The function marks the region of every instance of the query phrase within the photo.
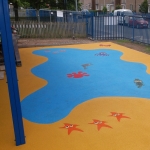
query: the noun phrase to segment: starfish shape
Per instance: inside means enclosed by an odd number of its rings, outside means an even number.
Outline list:
[[[99,130],[103,127],[113,128],[111,126],[107,125],[105,121],[102,121],[95,119],[94,118],[92,123],[88,123],[90,124],[94,124],[97,125],[97,129]]]
[[[72,74],[68,74],[66,75],[70,78],[74,77],[72,78],[81,78],[85,76],[90,76],[88,74],[81,71],[80,71],[77,73],[73,72]]]
[[[78,131],[82,132],[84,131],[78,128],[75,128],[79,125],[74,124],[64,123],[64,127],[60,127],[60,128],[64,128],[68,129],[68,136],[72,131],[76,130],[74,131]]]
[[[130,119],[130,117],[122,115],[125,113],[123,113],[111,112],[111,115],[110,116],[116,117],[119,122],[121,122],[119,121],[123,118],[127,118]]]

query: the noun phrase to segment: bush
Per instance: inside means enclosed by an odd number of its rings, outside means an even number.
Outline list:
[[[104,12],[102,13],[107,13],[107,9],[106,6],[104,6],[102,11]]]
[[[114,8],[117,9],[122,9],[121,5],[118,5]]]
[[[139,10],[139,12],[144,13],[148,13],[148,1],[147,0],[143,0],[145,1],[141,3]]]

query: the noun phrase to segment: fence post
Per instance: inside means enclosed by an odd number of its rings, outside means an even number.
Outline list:
[[[122,36],[124,40],[124,31],[125,21],[123,21],[123,31],[123,35]],[[123,16],[123,20],[125,19],[125,16]]]
[[[71,38],[75,39],[74,31],[74,27],[72,28],[73,30],[73,37]]]
[[[86,15],[86,35],[88,38],[88,15]],[[83,15],[82,14],[82,16],[83,16]]]
[[[39,10],[37,10],[37,18],[39,24],[40,22]]]
[[[92,41],[94,38],[94,17],[93,16],[95,15],[92,14],[91,20],[91,24],[92,28],[91,26],[92,32]]]
[[[133,15],[133,36],[132,40],[134,43],[134,23],[135,17]]]
[[[49,11],[50,19],[50,23],[51,21],[51,11]]]

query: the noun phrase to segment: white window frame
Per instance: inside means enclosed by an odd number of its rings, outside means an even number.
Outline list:
[[[107,11],[110,11],[110,4],[106,4]]]
[[[130,10],[133,10],[133,4],[130,4]]]
[[[126,9],[126,5],[125,4],[121,4],[122,8],[122,9]]]
[[[99,5],[97,3],[95,6],[96,11],[97,10],[99,10]]]

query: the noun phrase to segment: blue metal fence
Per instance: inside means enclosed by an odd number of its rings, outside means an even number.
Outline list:
[[[92,39],[95,40],[102,40],[124,39],[128,39],[133,41],[142,42],[140,43],[150,44],[150,17],[147,15],[137,15],[137,14],[133,16],[122,16],[121,19],[124,20],[126,19],[128,21],[122,21],[122,24],[119,24],[118,21],[120,18],[117,16],[104,15],[100,15],[94,14],[96,15],[90,15],[92,16],[87,19],[88,20],[87,25],[87,36]]]
[[[142,42],[143,43],[150,44],[150,18],[150,14],[148,14],[134,13],[134,16],[128,16],[128,21],[132,22],[129,26],[128,22],[122,22],[122,24],[118,24],[119,17],[120,17],[124,20],[127,16],[117,16],[113,16],[113,14],[105,14],[97,12],[91,12],[85,13],[81,11],[79,12],[74,11],[52,10],[41,9],[38,11],[35,9],[28,9],[27,8],[26,13],[27,20],[37,20],[39,24],[39,22],[65,22],[69,23],[70,22],[74,23],[85,22],[86,24],[86,31],[87,37],[88,37],[94,40],[103,40],[124,39],[128,39],[134,41]],[[139,25],[133,23],[131,17],[135,20],[138,18],[147,21],[148,25],[149,26],[142,27],[142,22],[138,24]]]
[[[112,16],[108,15],[92,15],[92,16],[88,18],[87,29],[88,27],[88,34],[87,32],[88,37],[89,37],[94,40],[111,39],[117,39],[124,38],[124,26],[122,26],[118,25],[117,21],[117,17]]]

